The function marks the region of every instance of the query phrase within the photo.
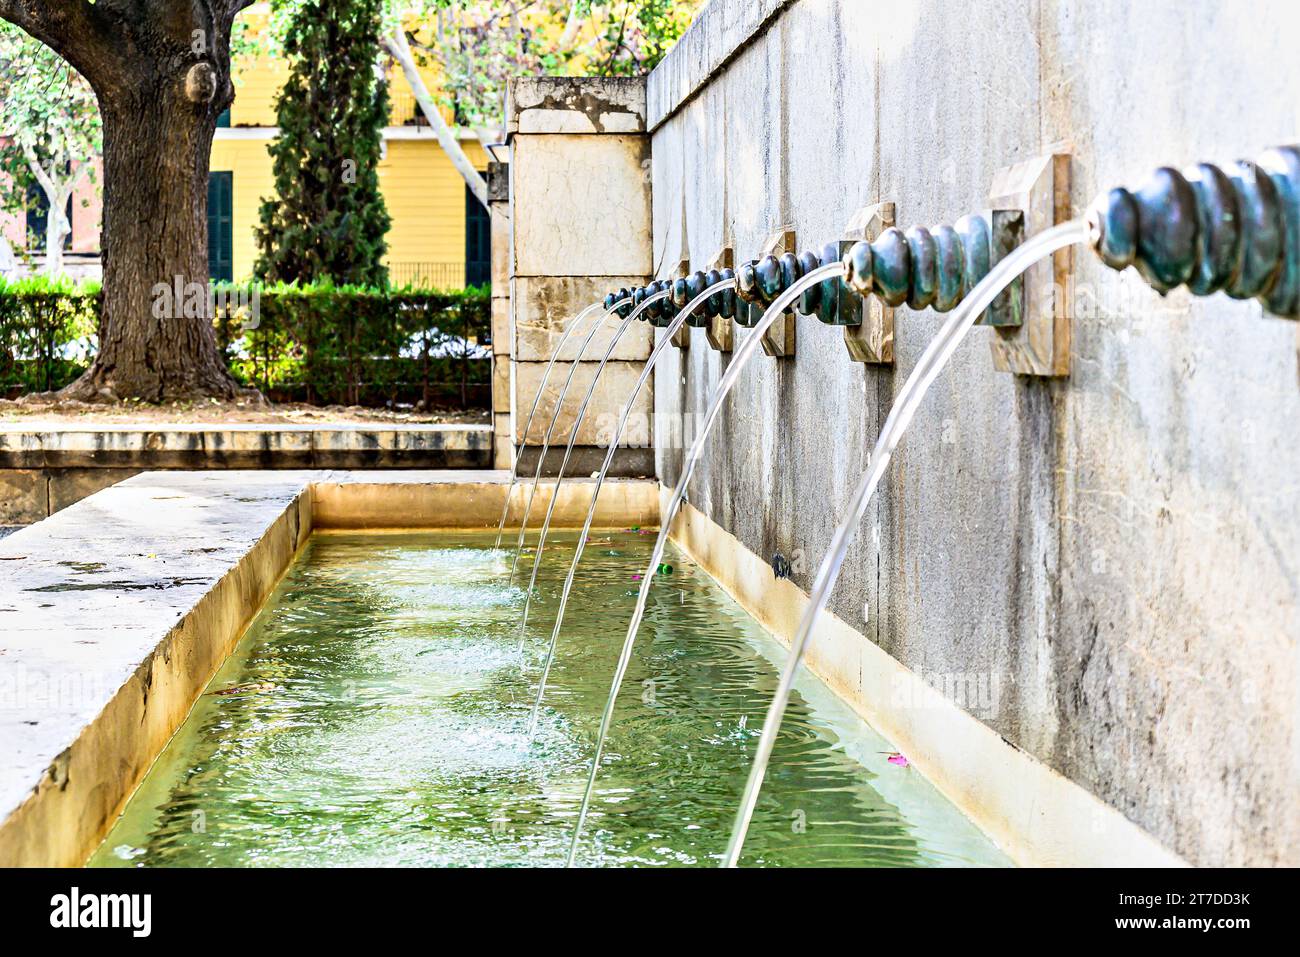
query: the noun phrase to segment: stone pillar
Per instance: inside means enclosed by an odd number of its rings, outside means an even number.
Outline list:
[[[512,442],[511,393],[511,367],[512,337],[510,315],[510,292],[512,255],[509,201],[509,164],[490,162],[487,169],[488,203],[491,237],[491,284],[492,384],[493,468],[510,470],[514,463],[514,446]]]
[[[510,321],[512,337],[511,405],[514,435],[519,439],[548,362],[567,323],[585,307],[620,287],[644,284],[652,272],[650,179],[644,79],[525,77],[512,81],[506,117],[510,151]],[[569,474],[586,476],[598,468],[619,413],[653,345],[652,328],[638,321],[619,343],[597,385],[595,395],[579,430]],[[556,474],[579,407],[619,321],[612,317],[583,354],[572,387],[561,410],[544,473]],[[612,475],[651,475],[654,469],[650,422],[653,406],[653,381],[639,395],[629,425],[630,437],[615,456]],[[520,456],[524,474],[533,472],[559,392],[584,339],[585,326],[571,336],[548,382]]]

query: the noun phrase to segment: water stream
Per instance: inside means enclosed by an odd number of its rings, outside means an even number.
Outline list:
[[[624,319],[612,338],[604,355],[601,360],[575,418],[566,448],[549,501],[537,544],[529,584],[525,593],[525,606],[520,627],[520,644],[524,642],[534,590],[547,536],[579,429],[583,421],[601,375],[618,343],[634,321],[650,306],[669,295],[668,290],[648,297]]]
[[[568,860],[571,865],[576,859],[579,845],[620,689],[630,662],[637,633],[643,618],[656,571],[662,559],[672,522],[684,497],[686,488],[717,418],[722,404],[752,357],[759,351],[763,335],[805,290],[821,282],[841,275],[843,269],[838,262],[817,268],[799,279],[775,299],[736,351],[712,398],[695,440],[685,459],[681,475],[667,509],[661,516],[661,528],[641,582],[636,605],[615,670],[592,760],[588,780],[573,833]]]
[[[510,506],[514,488],[518,481],[520,456],[533,420],[551,373],[568,339],[588,315],[602,307],[603,302],[596,302],[583,309],[568,325],[563,332],[559,342],[552,354],[544,371],[523,429],[521,441],[515,445],[515,453],[511,476],[496,536],[495,547],[500,548],[502,537]],[[580,356],[573,361],[579,361]]]
[[[570,594],[576,574],[593,522],[600,492],[625,429],[634,403],[653,370],[659,357],[671,343],[673,337],[691,314],[711,297],[736,286],[736,279],[724,280],[709,287],[685,306],[664,331],[653,350],[621,411],[617,427],[611,439],[593,490],[585,520],[562,592],[529,723],[529,736],[534,733]]]
[[[871,455],[869,468],[851,498],[848,513],[836,530],[828,553],[818,570],[808,604],[791,645],[778,687],[767,712],[753,764],[722,866],[736,866],[780,728],[793,683],[814,625],[827,603],[854,534],[898,444],[931,385],[979,317],[995,298],[1031,265],[1059,250],[1088,240],[1088,226],[1082,219],[1051,228],[1029,239],[1002,259],[957,307],[928,346],[893,404]]]
[[[626,298],[623,302],[604,310],[600,318],[596,320],[573,361],[563,387],[556,401],[556,405],[546,432],[521,521],[508,581],[513,582],[520,555],[523,550],[528,520],[539,484],[541,475],[553,435],[566,398],[588,347],[609,317],[616,314],[616,308],[626,302]],[[527,434],[525,431],[521,446],[527,443]]]

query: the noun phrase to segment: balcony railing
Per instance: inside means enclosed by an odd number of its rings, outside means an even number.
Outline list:
[[[435,262],[395,261],[388,263],[390,285],[397,287],[412,285],[423,288],[440,289],[458,289],[466,286],[466,264],[462,262]]]
[[[413,93],[408,89],[394,88],[390,87],[389,93],[391,106],[390,121],[393,126],[429,126]],[[447,124],[455,125],[454,111],[445,107],[440,107],[440,112]]]

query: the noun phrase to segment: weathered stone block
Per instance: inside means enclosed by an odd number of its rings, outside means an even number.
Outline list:
[[[64,468],[47,470],[49,489],[49,514],[54,514],[96,493],[128,479],[139,473],[141,469],[109,468]]]
[[[12,469],[37,468],[45,464],[44,453],[41,433],[25,431],[0,431],[0,468]]]
[[[499,361],[494,361],[492,369],[492,409],[508,409],[510,401],[511,363],[508,358],[504,358]]]
[[[654,449],[648,448],[619,448],[611,461],[607,477],[628,478],[654,476]],[[586,478],[598,473],[603,464],[607,450],[604,446],[576,445],[573,450],[565,474],[566,478]],[[530,478],[537,474],[537,465],[541,450],[539,446],[529,446],[524,448],[520,456],[519,473]],[[558,475],[566,450],[564,444],[549,450],[541,472],[542,478],[552,478]]]
[[[492,453],[492,434],[489,426],[445,426],[435,430],[427,430],[416,427],[357,429],[318,430],[312,433],[313,456],[316,468],[404,468],[421,467],[431,462],[438,467],[482,467],[490,461]]]
[[[493,296],[506,296],[512,266],[511,243],[511,222],[504,206],[493,203],[490,211],[491,269]]]
[[[510,308],[510,299],[506,297],[499,297],[493,296],[491,303],[492,345],[494,356],[500,356],[509,357],[512,351],[512,338]]]
[[[577,445],[605,445],[611,438],[622,408],[643,368],[640,362],[610,362],[601,374],[587,412],[578,430]],[[552,439],[553,444],[566,444],[583,400],[596,375],[599,362],[581,362],[578,367],[557,420]],[[555,410],[566,376],[551,375],[528,433],[529,444],[541,445]],[[516,363],[515,373],[516,409],[530,409],[545,370],[545,363]],[[632,413],[641,422],[648,422],[653,406],[653,382],[648,382],[640,391],[632,407]],[[524,426],[526,414],[516,418],[516,440]]]
[[[514,319],[515,358],[522,361],[549,361],[570,322],[592,303],[600,302],[612,290],[644,284],[645,278],[624,276],[609,278],[572,277],[548,277],[520,278],[515,280]],[[558,359],[569,362],[581,355],[588,359],[600,360],[622,322],[617,316],[611,316],[601,321],[603,310],[591,313],[566,341]],[[645,322],[636,319],[619,340],[610,359],[628,361],[648,358],[653,345],[653,329]],[[584,351],[583,344],[590,329],[597,322],[602,322],[599,330]]]
[[[106,427],[93,430],[52,430],[41,433],[45,464],[52,468],[135,467],[146,461],[151,467],[174,468],[202,467],[205,444],[203,431],[168,428],[156,430]]]
[[[0,469],[0,525],[24,525],[39,521],[48,515],[48,493],[46,477],[41,470],[25,469]]]
[[[514,462],[514,451],[512,443],[511,426],[511,417],[508,412],[495,414],[493,418],[494,450],[493,467],[497,469],[512,469]]]
[[[646,129],[646,84],[644,78],[604,77],[516,77],[509,85],[507,109],[507,133],[580,134],[644,133]]]
[[[514,138],[514,178],[513,238],[515,276],[605,276],[648,275],[652,271],[650,230],[651,214],[647,176],[649,149],[647,137],[635,135],[577,136],[555,135],[521,135]]]
[[[216,429],[201,435],[205,454],[201,463],[190,467],[247,468],[306,468],[313,464],[314,433],[306,429],[281,429],[271,430],[253,427]]]

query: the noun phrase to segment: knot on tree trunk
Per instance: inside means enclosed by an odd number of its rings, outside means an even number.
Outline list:
[[[213,66],[206,62],[199,62],[192,65],[187,72],[185,80],[185,92],[187,99],[194,103],[207,103],[213,100],[217,91],[217,73]]]

